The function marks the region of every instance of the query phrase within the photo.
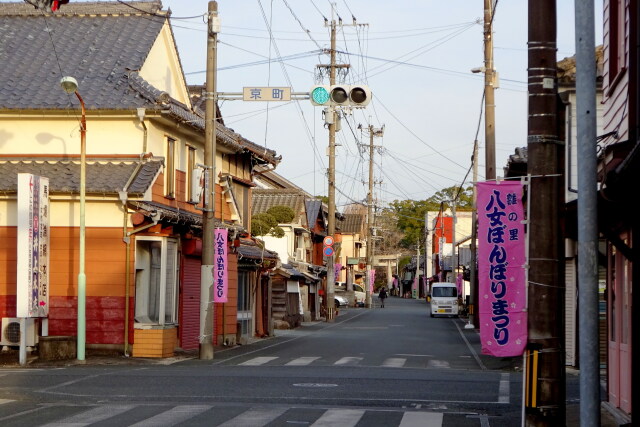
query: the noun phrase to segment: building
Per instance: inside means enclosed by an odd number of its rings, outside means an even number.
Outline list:
[[[28,173],[49,178],[50,222],[48,305],[48,334],[53,335],[75,335],[77,326],[79,245],[80,142],[86,117],[86,340],[88,348],[111,349],[141,357],[163,357],[172,355],[175,349],[196,350],[200,343],[200,293],[202,241],[202,191],[199,164],[204,163],[204,112],[190,97],[172,31],[170,16],[159,1],[123,2],[70,3],[55,13],[38,11],[26,3],[0,3],[0,76],[3,82],[0,92],[0,255],[0,318],[16,316],[17,270],[17,173]],[[256,251],[250,236],[250,207],[254,168],[263,164],[274,168],[280,159],[275,152],[248,141],[218,121],[214,184],[215,214],[218,227],[227,229],[229,303],[215,303],[212,336],[202,338],[217,344],[233,344],[239,338],[268,333],[269,322],[263,312],[268,299],[268,271],[276,266],[277,253]],[[77,79],[80,98],[65,93],[58,85],[64,74]]]

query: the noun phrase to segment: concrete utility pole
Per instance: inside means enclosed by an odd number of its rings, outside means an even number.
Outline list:
[[[214,252],[215,234],[215,195],[216,173],[215,162],[217,146],[216,141],[216,82],[217,60],[217,33],[219,29],[217,1],[209,1],[208,8],[206,85],[205,94],[206,99],[204,164],[205,168],[205,190],[203,214],[203,240],[200,293],[200,335],[199,358],[203,360],[210,360],[214,358],[213,336],[215,319],[214,314],[213,272],[215,251]]]
[[[367,274],[366,299],[365,306],[370,309],[372,301],[371,289],[373,284],[369,282],[370,278],[369,271],[374,268],[373,262],[374,250],[374,224],[373,197],[374,175],[373,167],[374,165],[374,151],[375,147],[373,142],[375,136],[383,136],[384,128],[376,129],[370,124],[368,129],[370,138],[369,147],[369,176],[367,202],[368,211],[367,218],[367,245],[366,249],[367,265]]]
[[[528,81],[529,89],[528,142],[528,172],[532,176],[529,190],[534,203],[529,204],[529,262],[528,295],[528,350],[537,354],[537,363],[527,363],[527,373],[533,376],[528,394],[537,392],[535,402],[525,407],[525,421],[528,426],[547,426],[564,425],[566,409],[565,398],[564,301],[564,248],[561,229],[561,219],[563,180],[561,169],[564,152],[564,143],[559,136],[557,110],[556,10],[556,0],[528,0],[529,21],[528,30]]]
[[[576,41],[576,72],[578,167],[578,281],[580,285],[579,302],[580,407],[580,426],[598,426],[600,421],[600,398],[598,306],[598,246],[597,191],[596,69],[594,25],[594,3],[575,0]]]
[[[452,200],[451,206],[452,216],[452,233],[451,242],[452,246],[451,251],[451,276],[450,283],[456,283],[456,271],[457,267],[456,262],[456,224],[457,220],[456,213],[456,200]]]

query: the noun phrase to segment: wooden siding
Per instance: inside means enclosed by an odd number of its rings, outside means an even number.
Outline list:
[[[603,130],[605,133],[613,131],[620,123],[619,134],[619,140],[622,141],[628,139],[628,113],[627,98],[629,78],[628,74],[629,48],[628,31],[629,19],[628,6],[625,15],[625,24],[624,58],[623,65],[627,71],[623,71],[624,75],[620,77],[610,75],[610,57],[611,51],[609,46],[610,40],[610,12],[609,1],[605,1],[604,10],[604,20],[603,24],[604,32],[603,36],[604,40],[604,93],[605,97],[604,101]],[[614,87],[611,86],[615,83]]]
[[[180,303],[179,332],[180,345],[183,350],[194,350],[199,348],[200,316],[200,299],[201,258],[186,256],[182,258]]]

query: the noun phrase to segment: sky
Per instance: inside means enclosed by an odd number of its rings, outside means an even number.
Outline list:
[[[222,28],[219,34],[217,86],[218,92],[241,92],[244,86],[291,87],[293,92],[308,92],[314,84],[329,84],[327,72],[321,75],[316,65],[329,63],[329,56],[320,52],[329,47],[329,31],[324,19],[342,21],[337,37],[338,63],[350,64],[348,75],[340,77],[339,83],[368,84],[374,98],[367,108],[355,110],[342,121],[342,129],[336,137],[336,204],[339,210],[349,203],[365,201],[368,189],[369,134],[359,129],[384,128],[383,136],[374,138],[376,147],[374,175],[376,204],[383,207],[392,200],[425,200],[443,188],[471,183],[470,167],[474,139],[479,141],[479,181],[485,177],[483,104],[484,76],[470,71],[483,65],[483,0],[395,0],[220,0],[217,5]],[[328,131],[324,126],[321,107],[314,107],[308,100],[269,102],[222,101],[220,107],[226,125],[250,140],[276,151],[283,158],[275,171],[314,195],[327,195]],[[527,145],[527,1],[500,0],[496,3],[494,21],[494,67],[499,75],[499,87],[495,92],[496,170],[499,177],[514,149]],[[181,61],[188,84],[204,84],[206,77],[206,16],[208,0],[162,0],[163,8],[171,8],[173,28]],[[557,60],[572,56],[575,52],[573,0],[557,0]],[[596,1],[595,44],[602,43],[602,2]]]

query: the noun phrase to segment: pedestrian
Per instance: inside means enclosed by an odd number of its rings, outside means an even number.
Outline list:
[[[381,304],[381,308],[384,308],[384,302],[387,297],[387,293],[386,288],[383,287],[379,292],[379,294],[378,296],[380,300]]]

